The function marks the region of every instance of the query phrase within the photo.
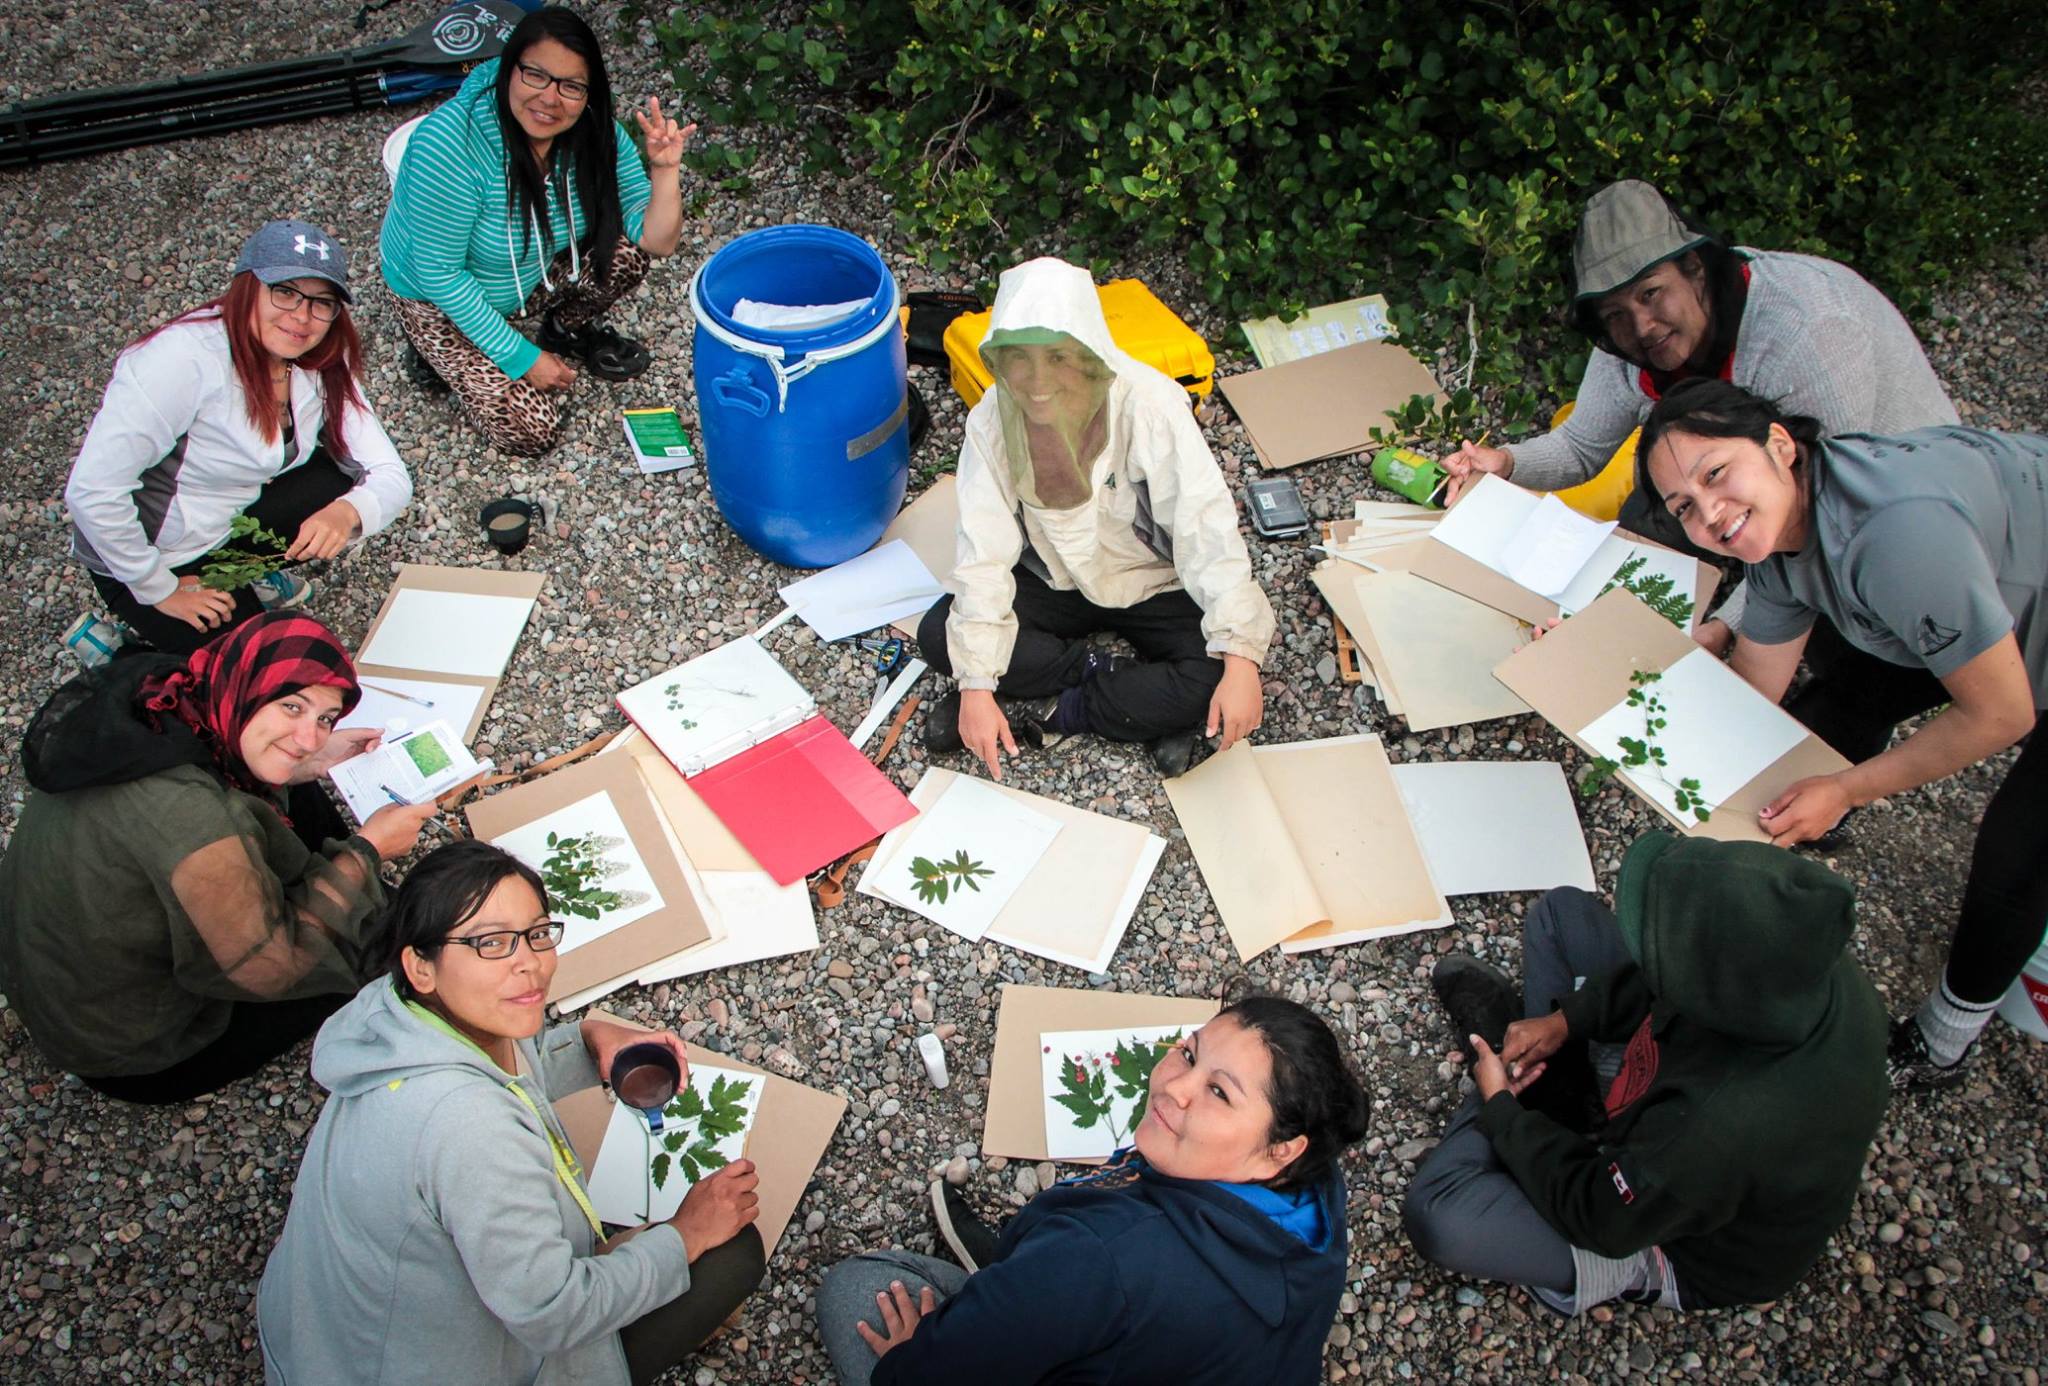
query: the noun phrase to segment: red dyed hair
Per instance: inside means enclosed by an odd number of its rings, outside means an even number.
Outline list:
[[[226,293],[156,326],[129,345],[138,347],[173,325],[215,317],[224,322],[236,377],[243,389],[248,418],[265,441],[277,441],[282,434],[272,399],[268,363],[272,356],[258,338],[254,323],[260,296],[268,289],[251,271],[235,274]],[[335,459],[348,458],[343,429],[348,412],[368,408],[358,387],[361,376],[361,344],[346,303],[340,303],[338,314],[319,343],[293,362],[319,374],[325,407],[321,440]]]

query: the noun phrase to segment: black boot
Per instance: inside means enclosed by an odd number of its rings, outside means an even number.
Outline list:
[[[407,377],[416,387],[433,394],[445,394],[450,387],[434,368],[415,347],[408,343],[404,366]]]
[[[1187,773],[1192,767],[1203,744],[1203,737],[1198,731],[1190,730],[1161,737],[1150,743],[1148,748],[1155,766],[1163,778],[1172,779]]]
[[[1519,999],[1514,986],[1501,971],[1470,955],[1452,954],[1441,960],[1432,971],[1431,986],[1447,1011],[1457,1044],[1469,1064],[1477,1059],[1468,1037],[1476,1034],[1498,1053],[1509,1025],[1519,1014]]]

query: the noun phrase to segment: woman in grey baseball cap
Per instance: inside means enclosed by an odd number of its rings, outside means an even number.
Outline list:
[[[75,550],[113,614],[141,638],[164,652],[185,653],[265,608],[303,605],[312,584],[285,569],[303,560],[332,558],[354,539],[379,531],[410,503],[409,473],[361,393],[362,350],[350,317],[347,255],[337,238],[308,222],[278,219],[245,240],[224,294],[149,331],[122,353],[65,488]],[[223,548],[243,555],[229,573],[216,561]],[[235,532],[247,520],[256,523],[254,533]]]
[[[1958,422],[1958,416],[1908,324],[1888,298],[1846,265],[1813,256],[1731,246],[1647,182],[1625,179],[1602,188],[1586,203],[1574,244],[1574,283],[1567,319],[1595,345],[1570,416],[1552,431],[1500,448],[1465,444],[1444,459],[1452,500],[1481,473],[1496,473],[1532,490],[1564,490],[1595,478],[1669,389],[1686,378],[1720,378],[1780,404],[1787,413],[1816,417],[1830,433],[1891,433]],[[1634,498],[1621,512],[1623,525],[1691,551],[1690,543]],[[1697,637],[1711,648],[1725,648],[1739,619],[1740,597],[1730,596],[1717,619],[1702,622]]]

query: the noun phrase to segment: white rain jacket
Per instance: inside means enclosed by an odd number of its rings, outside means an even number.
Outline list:
[[[1064,333],[1108,369],[1101,427],[1086,429],[1075,461],[1085,468],[1085,498],[1066,509],[1043,508],[1019,493],[1032,485],[1032,459],[1023,455],[1019,414],[995,361],[988,361],[997,382],[969,413],[958,469],[959,528],[954,579],[958,591],[947,622],[948,651],[960,687],[991,690],[1008,667],[1017,631],[1012,570],[1022,560],[1057,590],[1076,590],[1101,607],[1126,608],[1162,592],[1185,588],[1201,608],[1208,651],[1263,662],[1276,627],[1269,601],[1254,579],[1233,502],[1180,384],[1113,345],[1090,274],[1055,258],[1040,258],[1003,272],[983,353],[1006,333],[1038,338]]]
[[[291,369],[291,404],[296,434],[295,453],[287,460],[282,443],[262,439],[248,417],[245,393],[234,371],[226,328],[215,316],[169,326],[143,344],[123,352],[71,472],[65,495],[73,524],[73,550],[91,570],[124,583],[139,603],[152,606],[173,594],[179,585],[173,569],[216,549],[229,534],[230,523],[275,476],[306,461],[320,442],[326,406],[318,374],[296,367]],[[350,460],[336,462],[357,483],[342,497],[358,512],[364,537],[376,533],[406,508],[413,492],[409,473],[372,410],[350,411],[342,432]]]

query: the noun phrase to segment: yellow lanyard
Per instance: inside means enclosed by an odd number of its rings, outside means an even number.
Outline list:
[[[552,1126],[542,1115],[531,1097],[523,1091],[516,1077],[508,1079],[506,1085],[528,1109],[540,1124],[552,1152],[555,1173],[588,1221],[598,1244],[605,1240],[602,1225],[582,1186],[579,1167],[572,1151],[556,1135]],[[475,1050],[495,1065],[495,1061],[468,1037],[457,1030],[438,1014],[416,1002],[408,1000],[405,1006],[427,1024]]]

